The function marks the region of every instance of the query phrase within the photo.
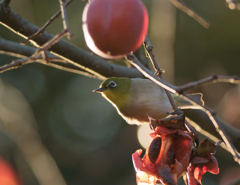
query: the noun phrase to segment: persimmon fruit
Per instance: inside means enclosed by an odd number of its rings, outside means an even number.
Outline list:
[[[121,58],[130,53],[137,50],[141,45],[147,33],[148,25],[148,14],[146,9],[144,5],[141,0],[93,0],[85,6],[83,13],[83,26],[82,24],[84,36],[87,46],[95,53],[100,56],[104,58],[113,59]]]

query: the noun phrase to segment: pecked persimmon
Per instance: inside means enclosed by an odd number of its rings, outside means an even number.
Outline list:
[[[146,35],[148,27],[148,14],[146,9],[143,3],[139,0],[93,0],[87,4],[83,12],[83,31],[85,40],[89,48],[95,53],[100,56],[104,58],[113,59],[121,58],[130,53],[137,50],[141,45]]]

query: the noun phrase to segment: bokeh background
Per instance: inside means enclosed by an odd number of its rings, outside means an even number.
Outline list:
[[[116,112],[114,108],[98,94],[91,91],[100,85],[101,81],[59,70],[39,64],[33,63],[20,68],[2,73],[0,83],[0,156],[8,161],[17,171],[24,185],[44,185],[44,181],[40,183],[35,173],[39,171],[44,177],[52,173],[43,166],[46,165],[58,167],[64,179],[68,185],[135,185],[135,173],[132,165],[131,154],[139,148],[143,148],[138,139],[138,127],[127,125]],[[181,11],[176,9],[168,0],[143,0],[149,12],[150,24],[148,33],[154,47],[154,52],[161,67],[166,70],[165,77],[168,81],[178,85],[203,78],[212,74],[233,75],[240,75],[240,10],[229,10],[224,0],[187,0],[183,2],[190,7],[210,23],[210,28],[206,29],[190,17]],[[219,117],[236,128],[240,129],[239,119],[240,115],[240,86],[220,83],[205,86],[188,92],[203,92],[205,103],[212,108],[217,110]],[[29,21],[40,27],[59,9],[59,1],[37,0],[24,0],[18,1],[12,0],[10,7]],[[203,184],[224,185],[240,175],[240,168],[233,160],[230,154],[219,147],[216,156],[219,163],[220,173],[216,175],[206,174],[202,180]],[[67,7],[67,15],[70,29],[74,36],[69,42],[87,50],[81,27],[81,17],[84,6],[88,2],[75,0]],[[0,36],[5,39],[20,43],[24,40],[0,24]],[[62,21],[59,17],[46,29],[50,34],[57,34],[62,28]],[[0,64],[3,65],[16,58],[0,54]],[[181,179],[177,184],[183,184]]]

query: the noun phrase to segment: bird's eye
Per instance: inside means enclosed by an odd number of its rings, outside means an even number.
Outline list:
[[[108,85],[108,87],[116,87],[117,85],[114,81],[110,81]]]

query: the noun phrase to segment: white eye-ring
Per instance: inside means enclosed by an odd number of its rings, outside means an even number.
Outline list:
[[[114,81],[110,81],[108,85],[108,87],[116,87],[117,85]]]

